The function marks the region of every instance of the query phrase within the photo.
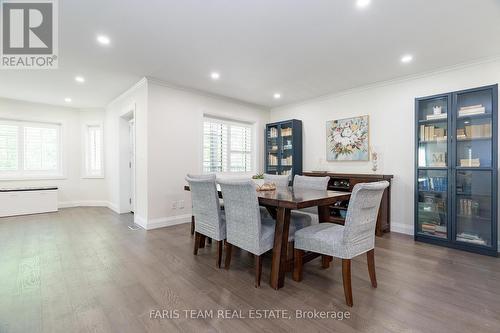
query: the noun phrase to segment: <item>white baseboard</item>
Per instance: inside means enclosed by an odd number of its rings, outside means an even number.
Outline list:
[[[391,221],[390,227],[390,231],[393,232],[410,235],[414,235],[414,227],[415,226],[401,223],[396,223]]]
[[[120,214],[120,212],[117,205],[115,203],[109,202],[108,203],[107,207],[116,213]]]
[[[134,215],[134,223],[142,228],[146,230],[148,230],[147,227],[148,224],[146,219],[140,216],[136,213]]]
[[[88,200],[84,200],[82,201],[73,201],[59,202],[58,204],[58,208],[62,208],[81,207],[109,207],[110,203],[106,201]]]
[[[145,229],[148,230],[154,229],[171,226],[185,223],[189,223],[191,220],[191,214],[185,214],[183,215],[179,215],[175,216],[158,218],[149,220]]]

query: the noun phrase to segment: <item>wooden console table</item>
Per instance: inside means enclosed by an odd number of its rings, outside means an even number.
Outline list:
[[[393,175],[363,174],[349,174],[315,171],[310,172],[304,172],[303,175],[308,176],[314,176],[321,177],[328,176],[331,178],[328,185],[328,190],[352,192],[352,190],[355,184],[360,183],[374,182],[386,180],[390,185]],[[382,236],[384,232],[390,232],[391,185],[384,191],[378,215],[376,227],[376,236]],[[341,224],[344,224],[344,215],[347,209],[347,202],[340,201],[335,204],[330,206],[330,222]]]

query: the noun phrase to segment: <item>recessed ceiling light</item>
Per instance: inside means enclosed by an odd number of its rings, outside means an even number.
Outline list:
[[[371,0],[357,0],[356,3],[357,7],[360,8],[364,8],[368,6],[371,2]]]
[[[70,103],[72,102],[72,99],[68,97],[67,96],[64,100],[65,102]]]
[[[220,74],[217,72],[212,72],[210,75],[210,77],[214,80],[218,80],[220,78]]]
[[[85,82],[85,78],[81,76],[76,76],[75,79],[75,81],[79,83],[83,83]]]
[[[274,99],[280,99],[281,98],[281,94],[279,93],[274,93],[273,96]]]
[[[102,45],[109,45],[110,43],[110,38],[104,35],[98,35],[97,37],[97,41]]]
[[[401,62],[404,63],[409,63],[413,60],[413,56],[408,54],[409,55],[405,55],[401,57]]]

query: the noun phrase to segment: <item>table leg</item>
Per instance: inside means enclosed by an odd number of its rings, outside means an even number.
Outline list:
[[[290,217],[290,210],[282,207],[278,207],[277,212],[274,241],[271,272],[271,277],[270,284],[273,289],[277,290],[284,286],[287,258],[286,259],[288,241]]]
[[[330,213],[330,209],[328,204],[327,206],[318,206],[318,214],[319,222],[321,223],[325,222],[329,222]]]

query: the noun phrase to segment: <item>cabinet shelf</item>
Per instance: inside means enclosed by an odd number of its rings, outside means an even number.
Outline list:
[[[498,118],[498,85],[489,86],[415,99],[415,204],[414,235],[416,240],[497,257],[498,237],[497,215],[498,195],[498,174]],[[427,115],[432,115],[436,108],[446,110],[447,118],[426,120]],[[484,111],[485,113],[470,115],[460,115],[467,110]],[[427,166],[434,164],[445,164],[449,166]]]

